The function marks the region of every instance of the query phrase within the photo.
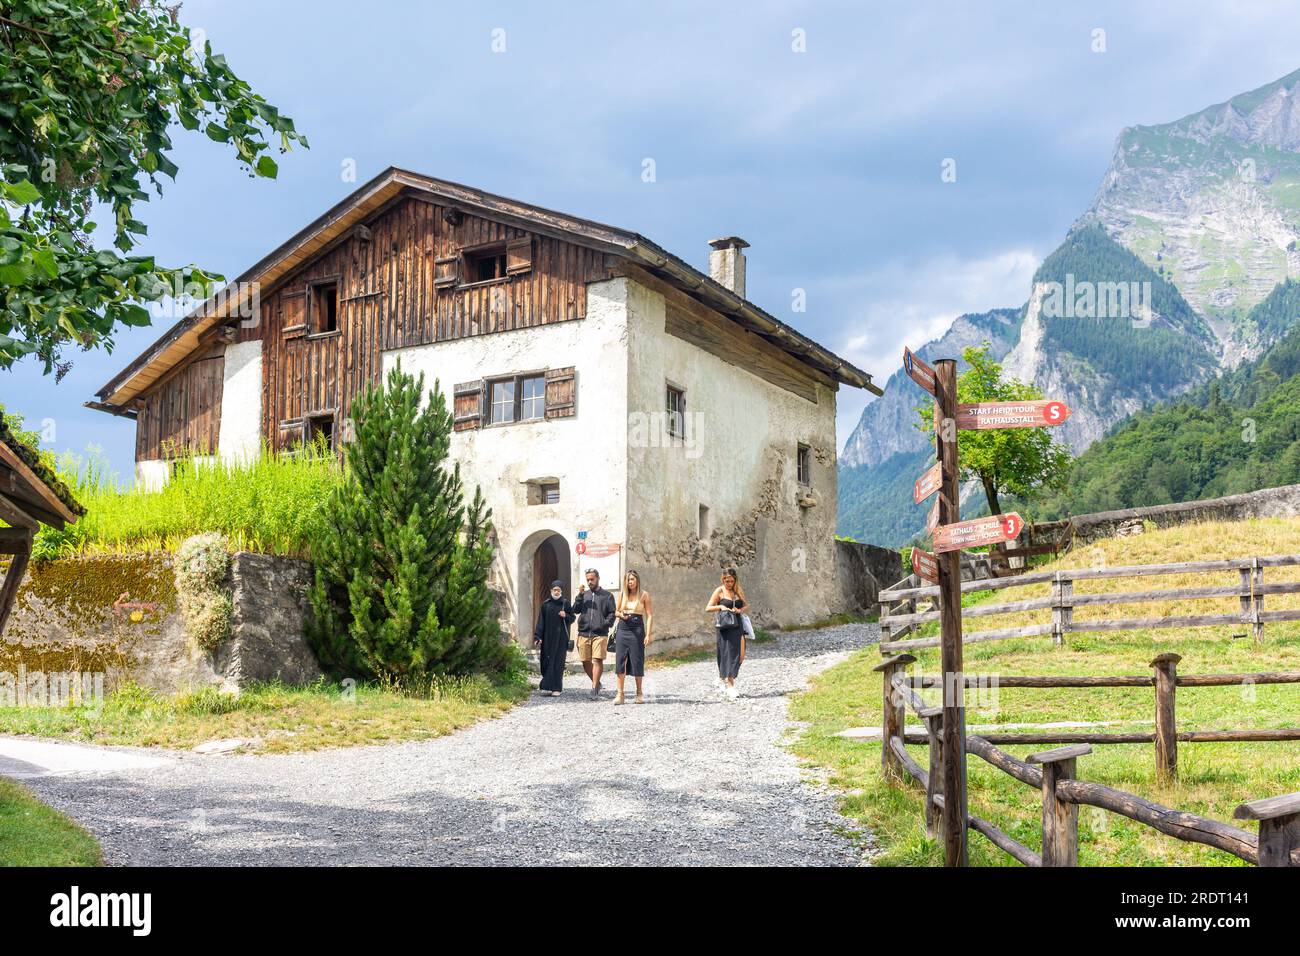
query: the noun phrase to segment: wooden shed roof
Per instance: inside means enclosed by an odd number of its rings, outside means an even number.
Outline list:
[[[639,234],[488,193],[474,188],[391,167],[356,190],[236,278],[239,289],[257,282],[264,296],[281,280],[345,236],[347,232],[405,193],[431,195],[450,206],[622,257],[644,268],[836,381],[882,394],[869,375]],[[197,348],[204,333],[225,322],[243,302],[236,296],[216,294],[174,325],[97,393],[99,400],[87,406],[118,413]]]
[[[15,435],[0,417],[0,518],[13,527],[31,527],[31,519],[61,528],[85,513],[85,508],[77,501],[64,483],[40,457],[38,453]]]

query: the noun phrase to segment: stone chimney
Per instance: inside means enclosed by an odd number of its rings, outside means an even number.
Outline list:
[[[742,298],[746,296],[746,258],[742,250],[750,245],[744,239],[734,236],[712,240],[709,244],[712,248],[709,261],[710,277]]]

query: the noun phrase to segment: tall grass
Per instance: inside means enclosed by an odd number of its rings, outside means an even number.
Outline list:
[[[101,455],[92,450],[86,457],[64,456],[59,463],[60,472],[88,513],[61,531],[44,526],[35,540],[34,557],[54,558],[86,553],[109,553],[176,548],[187,536],[211,530],[227,535],[234,548],[296,556],[309,556],[312,535],[322,519],[321,506],[331,490],[343,480],[343,468],[328,449],[308,447],[292,455],[272,453],[267,449],[247,463],[231,465],[193,460],[180,460],[170,481],[160,490],[122,489]]]

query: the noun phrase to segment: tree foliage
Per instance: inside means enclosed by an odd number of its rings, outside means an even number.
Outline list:
[[[150,324],[145,303],[183,292],[205,296],[219,277],[192,266],[167,268],[148,256],[129,255],[147,229],[137,216],[137,204],[148,201],[147,185],[162,194],[162,177],[176,178],[170,131],[175,124],[232,147],[238,162],[253,176],[275,177],[272,141],[282,152],[306,142],[290,120],[250,88],[207,43],[177,20],[178,8],[153,0],[0,0],[0,273],[0,369],[34,352],[48,371],[65,372],[64,347],[111,347],[116,327]],[[91,239],[98,227],[91,217],[97,204],[112,214],[112,249],[96,248]]]
[[[370,388],[354,402],[355,436],[346,447],[347,476],[328,500],[321,539],[312,545],[317,574],[311,596],[314,618],[309,634],[324,663],[339,673],[386,680],[417,687],[430,678],[496,669],[505,663],[506,654],[487,581],[492,558],[491,515],[478,488],[467,507],[458,464],[447,467],[453,421],[438,383],[423,408],[424,382],[396,368],[389,373],[384,388]]]
[[[1054,440],[1047,428],[1009,428],[958,431],[958,452],[961,478],[977,478],[983,486],[991,513],[1001,514],[1000,496],[1008,494],[1027,499],[1045,489],[1059,486],[1065,479],[1070,459],[1069,449]],[[988,344],[967,348],[962,355],[969,367],[957,377],[957,399],[960,403],[1032,401],[1044,398],[1043,392],[1032,385],[1003,377],[1001,365],[991,358]],[[932,404],[918,409],[922,428],[933,428],[933,408]]]

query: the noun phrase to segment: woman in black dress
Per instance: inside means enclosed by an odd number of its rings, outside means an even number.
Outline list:
[[[735,569],[728,567],[721,572],[721,585],[714,590],[705,611],[715,614],[715,625],[717,633],[717,662],[722,689],[729,699],[734,700],[739,696],[735,683],[744,654],[742,610],[748,606]]]
[[[638,571],[630,570],[625,575],[616,610],[616,624],[615,635],[617,692],[613,704],[620,705],[624,703],[624,687],[625,677],[630,674],[634,677],[636,689],[635,704],[644,703],[643,690],[645,647],[652,642],[652,608],[650,595],[641,588]]]
[[[541,692],[553,697],[561,697],[562,681],[569,640],[569,628],[575,618],[572,606],[565,600],[562,581],[552,582],[550,598],[541,605],[534,634],[534,646],[540,648]]]

